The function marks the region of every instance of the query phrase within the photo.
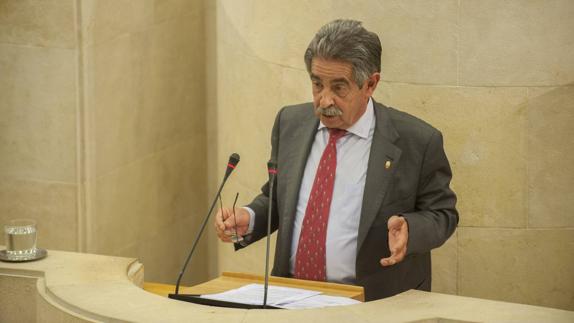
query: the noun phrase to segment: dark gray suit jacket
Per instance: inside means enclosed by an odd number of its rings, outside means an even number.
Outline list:
[[[449,186],[452,174],[443,146],[441,133],[430,125],[408,114],[382,105],[375,102],[376,125],[369,160],[357,241],[356,284],[364,287],[366,299],[371,300],[391,296],[410,289],[430,290],[431,276],[430,250],[443,244],[455,230],[458,222],[458,214],[455,208],[456,196]],[[278,171],[272,214],[272,230],[278,230],[273,271],[274,276],[290,276],[289,263],[293,226],[300,187],[306,163],[318,126],[318,119],[314,116],[312,103],[284,107],[277,115],[272,133],[272,158],[277,161]],[[406,218],[409,228],[407,255],[403,261],[393,266],[385,267],[380,266],[380,259],[389,256],[387,221],[389,217],[398,213]],[[265,236],[267,231],[268,187],[268,182],[262,187],[262,193],[248,205],[256,214],[254,231],[247,241],[251,243]],[[385,168],[386,161],[391,161],[391,168]]]

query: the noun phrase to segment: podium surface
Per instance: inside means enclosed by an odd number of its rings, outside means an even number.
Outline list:
[[[0,322],[204,322],[310,322],[418,322],[574,322],[574,312],[542,307],[417,291],[409,291],[386,299],[354,305],[302,310],[253,310],[218,308],[177,301],[148,292],[142,288],[144,275],[143,265],[135,259],[49,250],[47,258],[35,262],[17,263],[0,262]]]

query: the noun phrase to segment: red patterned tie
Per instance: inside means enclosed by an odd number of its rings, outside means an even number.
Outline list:
[[[308,201],[299,239],[296,257],[295,272],[295,278],[309,280],[326,281],[326,250],[325,252],[327,226],[335,178],[337,162],[337,155],[336,144],[337,140],[346,134],[346,130],[336,129],[329,129],[329,141],[322,155],[316,174]]]

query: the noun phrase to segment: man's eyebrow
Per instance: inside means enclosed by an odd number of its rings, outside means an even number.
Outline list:
[[[343,83],[347,85],[349,84],[349,81],[345,78],[338,78],[333,80],[329,83]],[[314,81],[322,82],[321,78],[313,74],[310,74],[310,78],[313,82]]]
[[[349,84],[349,81],[345,78],[336,78],[338,79],[334,79],[331,83],[343,83],[347,85]]]

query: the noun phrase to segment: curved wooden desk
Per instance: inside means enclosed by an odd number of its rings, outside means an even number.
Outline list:
[[[574,322],[574,312],[533,306],[492,301],[426,292],[411,291],[386,299],[357,305],[308,310],[251,310],[216,308],[180,302],[143,291],[143,266],[135,259],[76,253],[50,250],[48,257],[40,261],[25,263],[0,263],[0,322],[81,322],[92,321],[115,322],[129,321],[142,322],[251,322],[375,322],[385,321],[398,322]]]

